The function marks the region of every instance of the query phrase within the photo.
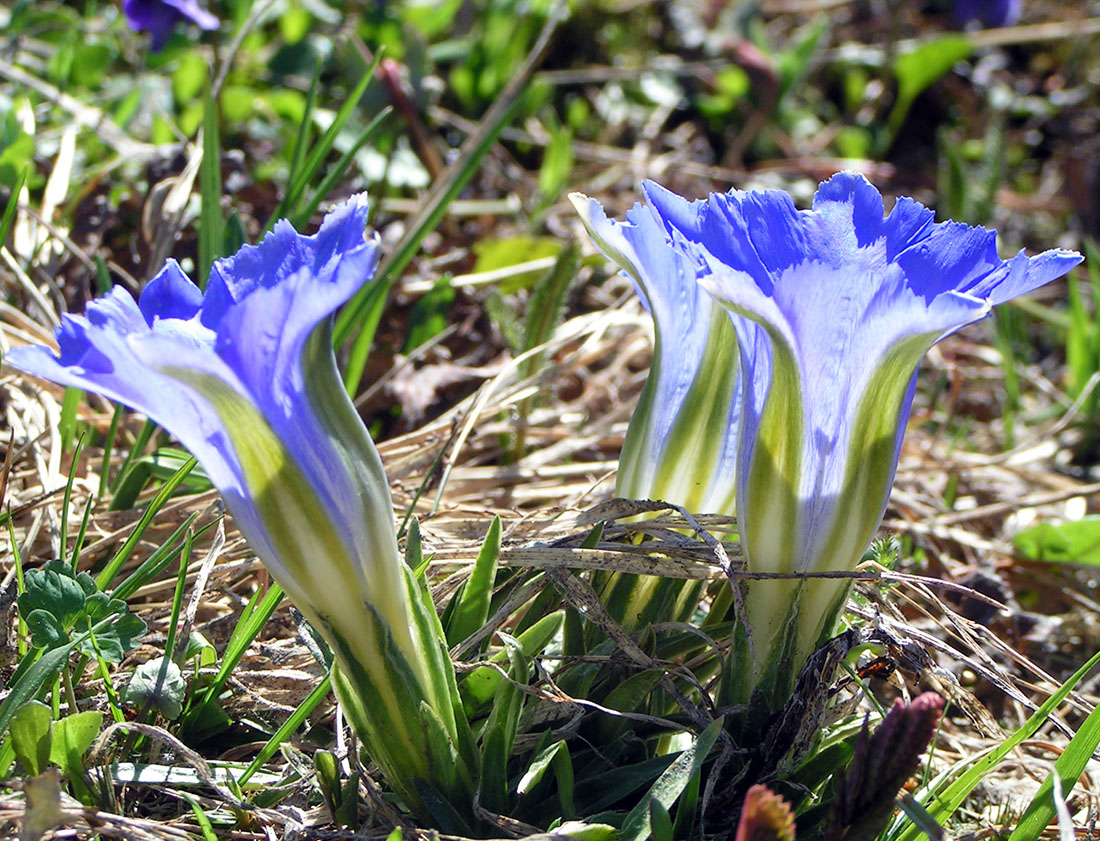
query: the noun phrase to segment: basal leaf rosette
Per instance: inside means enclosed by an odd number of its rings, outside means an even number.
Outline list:
[[[726,312],[698,285],[696,262],[672,246],[652,208],[636,204],[621,222],[608,219],[598,201],[573,193],[572,200],[590,236],[600,250],[630,278],[654,325],[654,358],[642,393],[630,420],[620,456],[615,493],[623,498],[660,500],[680,505],[689,511],[733,515],[735,502],[734,481],[739,391],[737,339]],[[611,614],[629,630],[648,624],[667,621],[686,621],[697,607],[699,587],[645,576],[614,576],[603,594]]]
[[[215,263],[204,295],[172,260],[145,288],[138,303],[120,287],[88,305],[85,316],[65,316],[57,332],[59,355],[39,346],[11,350],[5,361],[26,372],[66,385],[97,392],[142,412],[174,435],[194,454],[224,498],[242,534],[294,602],[331,644],[339,667],[333,681],[357,732],[391,784],[411,808],[424,814],[420,792],[425,783],[458,803],[469,802],[475,766],[465,719],[457,712],[454,674],[435,633],[435,619],[397,550],[389,488],[378,453],[339,380],[331,343],[332,313],[373,277],[379,256],[376,241],[364,239],[368,200],[361,194],[334,209],[314,236],[300,236],[287,221],[280,221],[259,246],[245,246],[236,255]],[[448,737],[444,750],[420,722],[425,715]]]
[[[951,222],[936,224],[931,210],[903,197],[885,217],[881,195],[859,174],[841,173],[820,185],[810,210],[798,211],[786,192],[770,191],[713,194],[705,201],[690,202],[650,182],[644,192],[663,236],[693,262],[699,285],[728,310],[739,342],[742,392],[736,476],[736,504],[743,552],[749,572],[790,574],[853,570],[884,514],[913,397],[917,367],[927,351],[945,336],[988,315],[992,307],[1062,276],[1083,259],[1073,251],[1051,250],[1030,258],[1022,252],[1006,262],[998,257],[995,232]],[[768,580],[751,581],[745,603],[752,635],[752,659],[732,697],[744,699],[757,686],[779,703],[809,653],[831,633],[850,586],[844,579]]]

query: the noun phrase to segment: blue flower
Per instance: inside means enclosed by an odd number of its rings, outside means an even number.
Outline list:
[[[1000,27],[1014,24],[1019,20],[1021,13],[1022,0],[955,0],[954,9],[954,15],[960,26],[965,26],[972,23],[985,27]]]
[[[213,265],[205,296],[172,261],[146,286],[138,302],[118,287],[88,306],[85,316],[65,316],[57,332],[59,356],[42,347],[14,348],[5,360],[23,371],[66,385],[98,392],[144,413],[179,439],[196,457],[222,495],[242,534],[297,606],[332,644],[339,668],[333,681],[359,734],[391,784],[414,810],[419,805],[418,779],[461,799],[469,794],[471,755],[437,757],[420,718],[437,717],[452,746],[465,751],[464,719],[454,709],[454,676],[442,653],[421,593],[397,550],[389,488],[378,453],[340,381],[331,344],[332,313],[372,278],[378,259],[377,243],[364,239],[368,200],[361,194],[330,212],[314,236],[300,236],[285,219],[261,242]]]
[[[694,260],[669,245],[659,216],[649,207],[637,205],[627,212],[625,224],[608,219],[598,201],[573,193],[572,200],[596,245],[631,279],[642,302],[653,319],[655,338],[654,356],[647,382],[630,422],[620,458],[615,493],[626,498],[667,500],[695,512],[733,514],[734,502],[732,477],[736,456],[736,437],[740,381],[727,375],[738,366],[737,340],[726,313],[697,282],[698,268]]]
[[[123,0],[123,10],[130,28],[136,31],[149,31],[152,37],[152,50],[157,51],[163,48],[174,28],[180,22],[189,20],[205,30],[214,30],[218,28],[219,22],[215,16],[201,7],[195,0]]]
[[[728,310],[740,345],[741,404],[736,475],[736,505],[742,549],[750,572],[790,574],[851,570],[862,556],[885,511],[914,392],[916,369],[925,353],[945,336],[988,315],[992,307],[1064,275],[1083,258],[1074,252],[1053,249],[1031,258],[1021,253],[1005,262],[997,254],[995,232],[951,222],[936,224],[932,212],[911,199],[901,198],[884,218],[882,197],[861,175],[842,173],[819,186],[810,211],[797,211],[786,192],[732,192],[691,203],[651,183],[644,190],[663,242],[691,260],[699,285]],[[832,628],[849,588],[844,580],[768,580],[751,581],[746,606],[752,636],[751,667],[744,670],[741,697],[758,685],[782,687]]]
[[[609,220],[598,202],[575,192],[570,197],[595,244],[630,278],[654,325],[654,355],[647,381],[632,415],[621,451],[616,481],[616,495],[632,499],[655,499],[680,505],[690,511],[733,515],[735,502],[733,476],[736,458],[739,378],[728,375],[738,367],[737,339],[727,314],[697,283],[696,262],[668,245],[659,218],[648,208],[637,204],[627,213],[625,224]],[[662,580],[652,576],[614,575],[596,583],[609,613],[628,631],[650,624],[669,621],[687,621],[698,607],[699,586],[686,581]]]

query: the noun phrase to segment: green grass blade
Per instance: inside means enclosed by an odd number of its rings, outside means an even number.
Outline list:
[[[62,646],[50,649],[40,657],[24,657],[9,681],[10,692],[0,706],[0,733],[5,733],[15,712],[33,699],[44,684],[56,676],[67,660],[70,653],[97,631],[114,622],[116,617],[112,615],[102,620],[91,629]]]
[[[244,785],[277,751],[279,747],[306,719],[318,705],[329,693],[331,686],[331,678],[327,676],[319,683],[279,728],[262,748],[237,781],[239,785]]]
[[[323,200],[330,194],[337,183],[341,180],[357,154],[375,134],[392,112],[392,107],[387,106],[373,118],[356,141],[328,171],[304,207],[291,215],[291,221],[299,230],[307,224]]]
[[[484,126],[473,138],[479,142],[467,153],[465,144],[455,162],[445,171],[439,183],[442,189],[433,189],[421,211],[388,260],[381,266],[375,279],[356,295],[337,316],[334,329],[334,343],[341,346],[358,326],[359,330],[352,345],[345,374],[345,383],[350,395],[357,392],[390,289],[418,251],[424,237],[437,228],[452,200],[459,194],[479,168],[483,159],[501,132],[513,119],[523,101],[522,97],[516,96],[491,124]]]
[[[313,121],[319,88],[323,62],[318,58],[306,100],[302,120],[296,138],[287,179],[288,188],[297,182],[304,165],[313,125]],[[271,219],[279,218],[278,211]]]
[[[73,570],[77,569],[80,554],[83,548],[90,520],[90,516],[94,500],[90,497],[86,503],[79,530],[72,550],[70,563]]]
[[[523,351],[528,351],[546,342],[564,315],[566,294],[580,267],[581,249],[575,241],[567,244],[560,252],[552,268],[538,281],[533,289],[524,326]],[[540,360],[533,358],[525,363],[526,376],[538,369]]]
[[[177,657],[177,647],[181,656],[186,650],[186,642],[182,645],[177,645],[177,635],[180,615],[182,610],[183,596],[186,585],[187,572],[190,560],[194,534],[189,529],[185,536],[180,556],[180,560],[176,583],[174,590],[170,618],[164,648],[164,664],[172,661],[181,666],[182,656]]]
[[[1083,243],[1083,250],[1086,256],[1085,268],[1091,291],[1092,311],[1095,315],[1100,307],[1100,248],[1091,237],[1085,237]],[[1097,329],[1094,321],[1091,336],[1093,340],[1091,362],[1096,370],[1100,370],[1100,329]]]
[[[581,251],[577,242],[570,242],[560,252],[553,266],[536,284],[532,292],[525,321],[522,351],[526,352],[544,344],[564,317],[566,295],[580,267]],[[536,396],[524,398],[519,407],[513,456],[517,461],[523,456],[526,446],[527,421],[535,404]],[[520,370],[520,375],[525,378],[537,372],[543,364],[546,354],[539,353],[526,360]]]
[[[135,440],[133,445],[124,459],[119,471],[110,487],[113,493],[117,493],[118,488],[123,482],[127,473],[135,461],[140,458],[151,437],[157,429],[157,425],[147,419],[144,423]],[[111,510],[120,510],[120,506],[112,498]]]
[[[95,274],[96,290],[98,295],[104,295],[108,293],[113,286],[107,264],[102,255],[96,253],[93,258],[95,266]]]
[[[230,676],[249,646],[278,606],[283,596],[283,591],[278,585],[272,584],[268,591],[261,596],[257,593],[242,613],[227,645],[218,671],[198,703],[186,712],[183,727],[184,732],[190,722],[199,720],[206,709],[221,693]]]
[[[619,837],[620,841],[644,841],[651,836],[649,807],[651,802],[659,803],[667,812],[689,784],[699,773],[704,761],[721,731],[722,723],[720,719],[711,724],[695,741],[693,745],[682,753],[671,766],[664,771],[641,800],[625,818]]]
[[[21,555],[12,520],[9,516],[6,524],[9,538],[15,575],[17,595],[22,595],[25,591],[25,587]],[[24,659],[27,652],[28,629],[23,617],[19,613],[17,625],[17,650],[20,657]]]
[[[59,537],[59,558],[64,559],[67,553],[67,537],[72,489],[78,465],[81,446],[83,441],[79,441],[70,468],[63,496],[62,506],[60,514]]]
[[[113,451],[119,425],[124,409],[121,404],[116,404],[104,444],[100,470],[99,484],[97,492],[97,499],[102,499],[107,492],[111,456]]]
[[[84,394],[82,390],[70,387],[65,389],[59,420],[59,437],[64,451],[69,451],[74,448],[78,423],[77,418],[77,413]]]
[[[1051,697],[1038,708],[1026,722],[1002,743],[976,760],[955,780],[942,791],[931,793],[920,802],[934,821],[943,826],[970,793],[989,772],[1016,747],[1035,733],[1082,679],[1100,662],[1100,651],[1063,684]],[[897,837],[897,841],[918,841],[923,833],[916,824],[909,824]]]
[[[361,80],[343,103],[328,128],[315,144],[293,180],[289,182],[286,195],[268,221],[268,230],[278,218],[296,216],[299,202],[306,188],[319,170],[339,134],[347,124],[372,78],[384,52],[379,50],[370,66],[364,74]]]
[[[30,172],[30,166],[26,166],[22,171],[5,207],[3,215],[0,219],[0,246],[5,243],[11,228],[14,223],[20,195]]]
[[[117,553],[102,570],[96,580],[98,588],[104,591],[135,548],[155,515],[169,499],[197,462],[193,457],[169,480],[162,487],[145,511],[129,537]]]
[[[132,596],[138,589],[151,581],[179,554],[183,546],[181,539],[198,517],[198,513],[189,516],[156,551],[155,551],[132,573],[112,591],[111,597],[126,600]],[[203,536],[209,529],[213,528],[217,521],[213,521],[196,531],[195,538]]]
[[[224,245],[224,220],[221,207],[222,188],[221,171],[221,157],[218,104],[208,87],[205,97],[203,131],[203,155],[200,171],[201,204],[199,238],[199,264],[200,288],[205,288],[211,267],[214,261],[221,256]]]
[[[1052,772],[1044,781],[1014,830],[1009,837],[1009,841],[1036,841],[1054,818],[1056,813],[1054,799],[1054,774],[1061,780],[1061,789],[1067,796],[1074,786],[1100,742],[1100,707],[1096,707],[1088,716],[1056,762]]]
[[[464,142],[455,161],[450,165],[433,187],[417,216],[410,221],[408,231],[389,258],[380,268],[376,279],[350,301],[336,318],[333,342],[338,347],[343,346],[358,329],[345,376],[345,384],[352,395],[357,391],[389,289],[415,255],[424,237],[438,225],[450,203],[469,181],[505,126],[509,124],[523,102],[529,76],[540,61],[565,10],[562,3],[552,13],[523,65],[515,74],[490,108],[476,131]]]
[[[218,841],[218,836],[210,819],[200,803],[193,797],[183,791],[182,796],[190,806],[198,824],[202,835],[203,841]]]

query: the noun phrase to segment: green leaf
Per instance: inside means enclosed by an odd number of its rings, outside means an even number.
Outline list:
[[[924,41],[910,51],[901,54],[895,59],[893,68],[898,84],[898,99],[910,102],[925,89],[948,73],[956,63],[970,57],[973,51],[973,42],[967,34],[949,33]]]
[[[510,663],[508,671],[509,679],[497,692],[485,730],[486,734],[482,750],[480,800],[488,809],[500,813],[508,812],[507,785],[507,765],[518,728],[526,696],[518,687],[527,683],[529,677],[527,663],[519,643],[516,639],[502,632],[498,632],[504,643]]]
[[[79,580],[67,564],[59,560],[53,560],[40,569],[27,571],[25,578],[25,592],[18,597],[17,603],[20,611],[25,617],[37,610],[46,611],[54,617],[60,627],[67,630],[71,628],[84,611],[87,592],[85,583]]]
[[[1024,557],[1031,560],[1088,565],[1100,565],[1100,516],[1092,516],[1059,524],[1041,523],[1018,533],[1013,537],[1013,545]]]
[[[82,758],[95,741],[101,729],[104,716],[103,712],[91,710],[72,714],[54,723],[52,742],[49,755],[50,761],[59,766],[65,774],[75,773],[83,770]]]
[[[317,781],[325,804],[329,810],[331,816],[335,817],[339,810],[342,799],[342,790],[340,784],[340,772],[334,755],[329,750],[317,750],[313,758]]]
[[[661,755],[626,766],[614,768],[605,772],[579,780],[576,791],[578,799],[577,810],[582,814],[593,815],[611,806],[653,780],[666,770],[677,758],[673,755]]]
[[[203,808],[195,798],[185,792],[181,792],[181,795],[191,807],[202,833],[203,841],[218,841],[218,836],[214,829],[213,825]]]
[[[32,701],[42,686],[58,672],[77,645],[85,642],[90,636],[86,633],[62,647],[50,649],[37,659],[32,654],[24,657],[6,685],[12,688],[0,706],[0,732],[6,730],[16,712]],[[101,626],[96,626],[95,631],[101,630]]]
[[[579,821],[568,821],[554,828],[553,835],[571,838],[577,841],[612,841],[618,836],[618,830],[614,827],[607,824],[593,823],[587,823]]]
[[[140,709],[156,708],[167,720],[175,720],[181,715],[187,687],[180,668],[177,664],[164,657],[158,657],[138,666],[121,694],[122,700]]]
[[[573,132],[567,127],[558,127],[552,131],[549,142],[545,148],[543,158],[538,177],[538,186],[544,207],[552,204],[560,195],[567,183],[573,169]]]
[[[25,184],[30,171],[30,167],[24,167],[20,171],[13,185],[12,190],[0,221],[0,244],[5,243],[9,232],[14,221],[20,195]],[[0,174],[0,184],[5,180]]]
[[[603,706],[615,711],[631,712],[641,709],[645,700],[664,675],[662,669],[652,669],[631,675],[616,686],[603,701]],[[604,743],[610,743],[621,735],[627,727],[626,718],[607,716],[599,720],[599,732]]]
[[[650,825],[653,841],[674,841],[672,820],[667,809],[658,800],[651,800],[650,805]]]
[[[129,612],[123,603],[121,612],[113,609],[106,612],[104,619],[115,617],[112,621],[107,621],[105,627],[95,635],[95,648],[90,638],[78,647],[81,652],[91,657],[96,655],[96,646],[100,656],[107,662],[119,662],[127,652],[137,647],[137,641],[144,635],[147,628],[145,622],[139,617]]]
[[[524,656],[530,658],[540,653],[556,635],[561,628],[565,616],[563,611],[557,611],[544,617],[516,637]],[[467,676],[463,685],[466,692],[475,705],[479,706],[488,702],[494,697],[503,677],[497,669],[485,665],[470,672]],[[508,655],[504,650],[494,653],[489,662],[504,662]]]
[[[75,573],[67,563],[53,559],[42,569],[28,571],[25,581],[26,590],[17,601],[22,616],[32,637],[32,644],[37,648],[52,649],[67,645],[72,634],[85,631],[92,625],[104,623],[96,637],[100,654],[109,662],[118,662],[126,652],[135,647],[135,641],[144,634],[146,627],[141,619],[129,613],[125,602],[111,598],[97,590],[95,581],[86,573]],[[79,646],[80,651],[91,658],[98,654],[90,638],[85,637]]]
[[[541,780],[548,769],[553,768],[556,780],[563,818],[575,813],[573,798],[574,775],[567,743],[563,739],[555,742],[536,754],[517,785],[517,793],[522,796],[533,790]]]
[[[970,57],[973,51],[973,43],[968,35],[951,33],[924,41],[914,49],[898,56],[895,60],[893,68],[898,86],[897,98],[886,122],[885,145],[889,145],[895,137],[917,96],[930,85],[948,73],[955,64]]]
[[[778,62],[780,81],[779,99],[781,99],[797,89],[809,73],[814,58],[828,29],[829,19],[827,15],[819,15],[798,33],[798,39],[794,46],[781,55]]]
[[[69,641],[68,633],[53,614],[46,610],[38,609],[24,616],[24,620],[31,635],[31,644],[36,648],[53,649],[64,645]]]
[[[19,710],[12,718],[10,727],[11,743],[17,759],[28,776],[37,776],[44,771],[51,757],[52,728],[51,713],[49,707],[37,701],[31,701]]]
[[[469,577],[459,594],[456,608],[447,629],[448,644],[456,645],[480,629],[487,621],[501,546],[501,519],[495,515]]]
[[[508,811],[507,784],[507,764],[509,757],[506,751],[508,739],[501,726],[497,725],[488,729],[483,739],[482,752],[482,769],[478,801],[491,811],[503,814]]]
[[[541,237],[526,234],[502,239],[489,238],[474,243],[473,250],[477,258],[472,269],[473,273],[481,273],[508,269],[513,266],[548,257],[557,257],[562,247],[560,240],[552,237]],[[507,294],[532,287],[543,274],[538,270],[532,270],[513,275],[497,284],[500,292]]]
[[[540,279],[532,293],[528,308],[528,315],[525,323],[524,350],[530,350],[546,342],[564,315],[566,293],[576,277],[580,262],[580,246],[574,241],[566,245],[559,253],[553,267]],[[539,368],[539,361],[533,360],[527,365],[527,374]]]
[[[450,276],[445,276],[438,279],[430,290],[413,305],[408,317],[408,327],[405,341],[401,353],[407,354],[429,341],[447,328],[447,318],[456,297],[456,292],[450,281]]]
[[[172,75],[172,90],[175,101],[181,105],[189,104],[194,100],[199,97],[209,76],[209,69],[203,54],[196,50],[184,52],[180,57],[176,69]]]
[[[620,841],[644,841],[652,836],[650,817],[650,805],[656,803],[662,807],[667,819],[667,812],[695,776],[699,774],[703,763],[721,732],[722,719],[713,722],[696,740],[693,745],[682,753],[671,766],[662,773],[639,804],[630,812],[625,820],[619,837]]]

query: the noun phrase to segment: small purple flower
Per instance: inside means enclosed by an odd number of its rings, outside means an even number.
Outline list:
[[[130,28],[136,31],[149,31],[152,37],[152,50],[157,51],[163,48],[177,23],[189,20],[205,30],[216,30],[219,24],[217,17],[204,9],[194,0],[123,0],[123,10]]]
[[[991,28],[1012,25],[1019,20],[1021,13],[1022,0],[955,0],[954,9],[954,15],[960,26],[964,27],[972,23]]]
[[[750,573],[792,574],[851,570],[862,556],[882,517],[896,469],[915,386],[916,369],[927,350],[949,334],[988,315],[992,307],[1060,277],[1083,259],[1078,253],[1054,249],[1031,258],[1022,253],[1005,262],[997,254],[995,232],[951,222],[935,224],[933,211],[902,197],[884,218],[882,196],[860,175],[842,172],[819,186],[811,210],[799,211],[785,192],[732,192],[692,203],[650,182],[644,190],[663,245],[692,259],[698,284],[729,311],[740,346],[741,403],[736,476],[736,506],[741,544]],[[760,683],[779,690],[772,700],[782,702],[783,687],[832,627],[849,588],[844,579],[752,580],[745,606],[754,638],[752,666],[738,671],[745,684],[732,695],[744,699]]]

